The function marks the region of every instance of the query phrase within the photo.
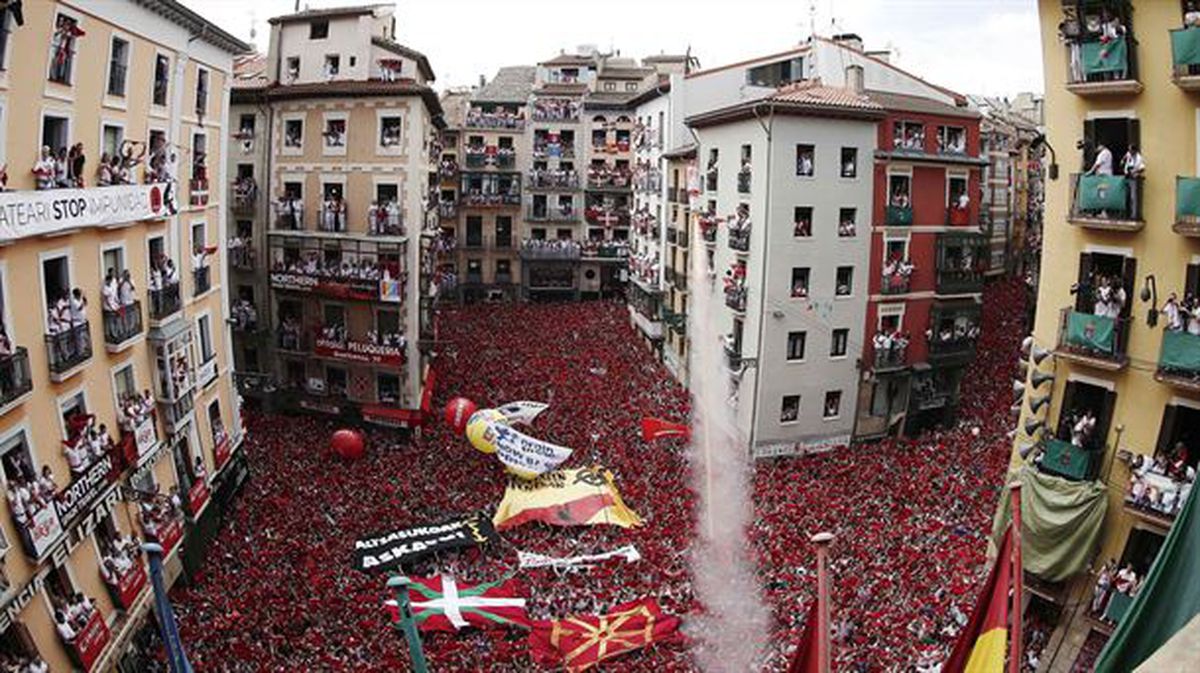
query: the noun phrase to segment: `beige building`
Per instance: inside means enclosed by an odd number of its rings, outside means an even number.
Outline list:
[[[689,339],[687,335],[689,286],[692,277],[691,242],[696,234],[692,197],[699,194],[699,175],[696,163],[697,146],[691,142],[663,153],[667,190],[664,274],[664,291],[661,311],[664,339],[662,357],[665,365],[681,383],[688,386]]]
[[[234,87],[232,115],[239,130],[230,139],[229,170],[240,198],[229,203],[238,238],[230,241],[238,311],[234,316],[243,391],[271,405],[398,427],[411,427],[421,420],[426,367],[421,343],[431,336],[430,304],[421,302],[423,250],[437,232],[426,220],[435,217],[437,138],[442,109],[430,85],[435,78],[426,57],[394,41],[395,19],[390,4],[304,11],[271,19],[270,48],[262,63],[248,62]]]
[[[0,10],[0,166],[7,165],[7,189],[0,193],[0,455],[6,495],[0,535],[0,661],[16,665],[40,657],[54,671],[132,669],[124,656],[151,603],[144,562],[121,549],[139,538],[158,539],[167,550],[167,580],[196,569],[227,500],[245,476],[238,397],[232,384],[231,343],[226,323],[229,287],[221,262],[226,231],[223,159],[232,58],[247,46],[173,0],[49,0],[24,3],[22,26],[7,7]],[[74,614],[56,627],[55,612]]]

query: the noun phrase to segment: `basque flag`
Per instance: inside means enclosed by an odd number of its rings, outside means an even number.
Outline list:
[[[428,578],[410,577],[409,594],[413,618],[419,629],[429,631],[455,632],[469,626],[481,628],[499,628],[510,626],[527,629],[530,625],[526,608],[526,599],[520,596],[517,580],[511,578],[491,583],[473,584],[458,581],[453,575],[443,574],[437,577]],[[388,600],[385,604],[391,624],[398,622],[398,608],[395,600]]]

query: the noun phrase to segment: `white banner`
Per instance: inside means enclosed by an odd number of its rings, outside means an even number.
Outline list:
[[[157,443],[157,438],[155,425],[153,415],[148,414],[135,429],[135,436],[138,453],[138,460],[139,464],[152,452]]]
[[[632,544],[613,551],[597,554],[561,558],[547,556],[530,552],[518,551],[519,564],[520,568],[541,568],[545,567],[560,568],[588,568],[596,563],[614,559],[622,559],[626,563],[634,563],[641,559],[640,554]]]
[[[174,182],[146,185],[128,185],[79,189],[59,189],[35,191],[13,191],[0,193],[0,240],[10,240],[79,228],[120,224],[172,216],[177,212]]]
[[[549,405],[541,402],[525,401],[518,401],[505,404],[496,409],[507,418],[510,423],[519,424],[531,424],[541,412],[542,413]]]

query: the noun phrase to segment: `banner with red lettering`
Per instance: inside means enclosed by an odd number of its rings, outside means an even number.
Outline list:
[[[171,518],[161,526],[159,537],[159,543],[163,550],[163,557],[169,555],[174,548],[180,541],[183,535],[183,530],[181,520],[177,518]]]
[[[74,645],[74,649],[80,663],[85,671],[89,671],[102,654],[110,639],[110,632],[99,610],[95,609],[85,627],[77,633]]]
[[[193,517],[197,517],[210,497],[210,490],[204,478],[197,478],[193,482],[188,491],[188,511]]]
[[[231,456],[231,443],[227,434],[223,432],[217,440],[214,447],[214,459],[216,466],[216,470],[222,469]]]
[[[147,584],[147,574],[144,566],[139,559],[132,568],[118,579],[117,593],[120,604],[126,610],[130,609]]]

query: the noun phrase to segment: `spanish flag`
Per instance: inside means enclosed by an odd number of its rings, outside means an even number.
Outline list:
[[[625,505],[614,483],[612,472],[598,466],[584,469],[557,470],[545,473],[532,480],[512,479],[492,521],[498,529],[509,529],[531,521],[540,521],[549,525],[564,526],[610,524],[628,528],[641,525],[641,518]]]
[[[1012,570],[1012,542],[1010,529],[1005,532],[992,570],[983,588],[967,625],[959,635],[949,658],[941,669],[942,673],[1004,673],[1006,663],[1010,590]]]

